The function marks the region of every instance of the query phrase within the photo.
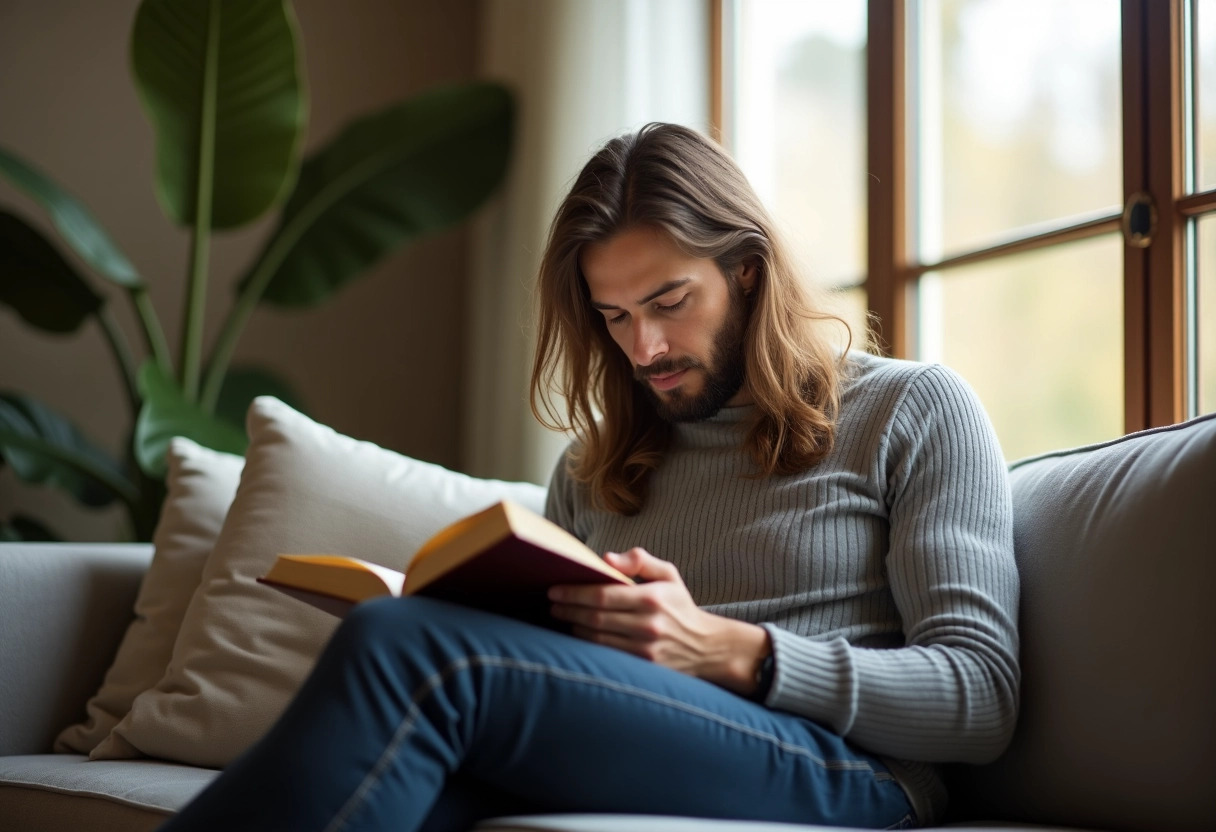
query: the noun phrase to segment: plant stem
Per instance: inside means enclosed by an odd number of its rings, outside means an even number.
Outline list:
[[[256,306],[269,281],[286,255],[294,239],[286,239],[281,234],[255,269],[231,310],[213,348],[200,398],[200,405],[208,414],[214,411],[233,351],[246,322]]]
[[[205,318],[206,284],[206,274],[208,262],[209,225],[206,219],[200,220],[196,218],[191,244],[191,266],[189,275],[187,303],[183,320],[181,351],[182,360],[181,373],[182,390],[188,401],[197,400],[200,371],[203,327]]]
[[[33,451],[68,466],[100,483],[110,490],[134,512],[138,509],[140,494],[136,486],[120,476],[94,464],[86,458],[75,455],[51,443],[37,437],[6,430],[0,430],[0,443],[6,446],[11,446]]]
[[[216,93],[220,16],[220,2],[213,0],[209,4],[210,16],[207,37],[200,119],[199,151],[194,224],[191,245],[191,261],[187,304],[184,317],[181,354],[182,366],[182,390],[188,401],[196,401],[198,394],[206,297],[206,289],[213,192],[216,115]]]
[[[97,313],[98,322],[110,345],[122,373],[133,413],[137,415],[141,405],[141,401],[137,379],[137,369],[134,358],[124,336],[109,309],[108,305],[102,305]]]
[[[278,230],[265,254],[255,267],[227,318],[213,350],[200,400],[201,405],[207,413],[213,412],[233,352],[244,326],[278,269],[293,247],[329,207],[365,178],[366,170],[379,167],[392,153],[384,152],[369,157],[327,185],[282,227]]]
[[[145,287],[141,286],[130,290],[130,296],[137,313],[142,323],[148,349],[150,354],[168,377],[172,378],[174,374],[168,344],[149,295]]]

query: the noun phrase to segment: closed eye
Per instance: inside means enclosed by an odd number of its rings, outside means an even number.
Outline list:
[[[655,311],[665,313],[671,313],[679,310],[686,306],[689,296],[687,294],[674,303],[666,305],[656,303],[654,306]],[[610,317],[605,318],[607,324],[611,326],[619,326],[624,324],[629,319],[629,312],[620,312],[620,313]]]

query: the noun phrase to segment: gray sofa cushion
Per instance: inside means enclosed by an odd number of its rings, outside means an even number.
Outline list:
[[[132,832],[155,829],[169,815],[188,803],[218,772],[206,769],[148,760],[91,762],[84,755],[47,754],[0,757],[0,803],[4,808],[1,826],[5,829],[51,832],[88,829],[94,832],[109,830]]]
[[[1012,747],[997,763],[978,769],[960,768],[953,773],[952,799],[969,803],[967,815],[1156,831],[1212,829],[1216,812],[1216,667],[1211,639],[1216,633],[1216,414],[1094,446],[1032,458],[1012,467],[1016,551],[1022,583],[1022,711]]]

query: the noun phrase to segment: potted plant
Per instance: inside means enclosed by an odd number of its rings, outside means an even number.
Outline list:
[[[253,396],[269,393],[292,399],[285,384],[261,369],[230,367],[232,351],[257,303],[301,308],[318,304],[409,240],[465,219],[505,176],[514,115],[511,95],[498,84],[472,83],[436,89],[352,122],[326,146],[301,159],[307,109],[297,24],[288,0],[144,0],[137,11],[130,40],[131,68],[137,91],[156,135],[155,194],[168,219],[190,231],[191,241],[180,350],[174,364],[143,275],[84,205],[33,165],[0,146],[0,174],[44,208],[61,238],[88,268],[82,273],[28,222],[0,205],[0,301],[38,329],[67,334],[86,324],[100,325],[122,374],[132,414],[127,458],[114,460],[53,409],[18,391],[0,390],[0,459],[24,481],[62,488],[86,505],[124,504],[135,539],[150,539],[163,498],[164,453],[170,438],[181,434],[220,451],[244,452],[243,413]],[[211,234],[245,226],[275,208],[279,220],[247,270],[234,281],[235,297],[210,355],[203,355],[202,334]],[[143,337],[142,351],[132,347],[114,321],[95,280],[117,284],[136,311]],[[53,536],[37,519],[0,517],[0,539],[45,538]]]

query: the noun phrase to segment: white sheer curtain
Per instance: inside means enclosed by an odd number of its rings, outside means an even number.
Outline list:
[[[528,386],[534,343],[532,287],[553,213],[584,162],[605,140],[653,121],[670,121],[707,131],[709,119],[709,0],[484,0],[481,74],[512,86],[517,96],[518,121],[511,173],[502,192],[480,218],[475,234],[475,253],[469,295],[469,328],[463,469],[475,475],[545,483],[567,439],[537,425],[528,406]]]

